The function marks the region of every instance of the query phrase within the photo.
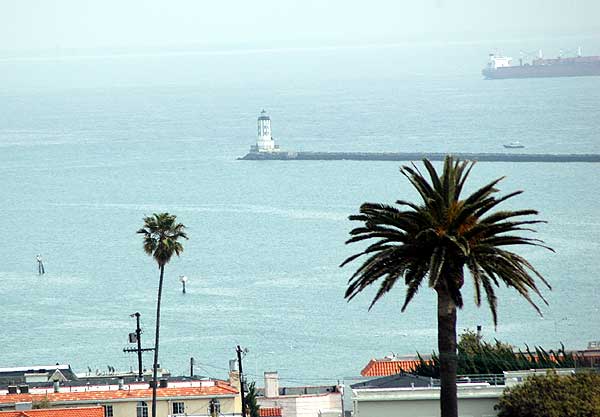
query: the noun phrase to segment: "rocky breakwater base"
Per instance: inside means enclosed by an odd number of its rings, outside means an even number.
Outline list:
[[[434,161],[443,161],[448,153],[413,152],[385,153],[365,152],[281,152],[251,152],[237,160],[280,160],[284,161],[299,160],[344,160],[367,161],[414,161],[428,159]],[[460,159],[490,162],[547,162],[554,163],[581,162],[600,163],[600,154],[537,154],[515,153],[450,153],[455,157]]]

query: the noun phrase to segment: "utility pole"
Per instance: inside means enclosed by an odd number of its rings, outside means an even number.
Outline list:
[[[194,375],[194,359],[192,356],[190,359],[190,377],[193,377]]]
[[[123,351],[126,352],[137,352],[138,360],[138,380],[141,381],[143,380],[143,371],[142,356],[142,352],[147,351],[151,351],[155,349],[151,348],[141,348],[141,333],[142,333],[140,325],[140,312],[129,315],[136,318],[136,329],[135,333],[130,333],[129,341],[132,343],[134,337],[137,344],[137,348],[124,348]],[[136,335],[133,337],[131,336]]]
[[[141,313],[138,312],[134,313],[134,314],[136,318],[136,335],[137,345],[138,367],[138,379],[141,381],[143,377],[142,373],[143,373],[142,359],[141,336],[140,318],[140,314]]]
[[[240,391],[242,411],[242,417],[245,417],[246,415],[245,392],[244,394],[244,381],[242,363],[242,355],[243,351],[239,345],[238,345],[236,350],[237,354],[238,362],[238,366],[240,382]]]

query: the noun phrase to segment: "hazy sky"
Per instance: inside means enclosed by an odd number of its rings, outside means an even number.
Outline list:
[[[320,43],[399,42],[410,40],[492,40],[565,36],[600,35],[600,0],[364,0],[212,0],[0,0],[0,50],[51,48],[84,48],[107,47],[168,46],[198,44],[212,46],[234,45],[279,46],[315,45]]]

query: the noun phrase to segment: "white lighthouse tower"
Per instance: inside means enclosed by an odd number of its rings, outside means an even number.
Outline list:
[[[258,129],[258,136],[256,146],[252,150],[256,152],[275,152],[279,151],[279,147],[275,145],[275,143],[272,137],[271,128],[271,120],[264,109],[263,109],[257,121]]]

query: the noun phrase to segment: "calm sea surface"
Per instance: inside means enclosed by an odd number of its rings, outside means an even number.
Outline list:
[[[480,74],[489,46],[461,46],[452,49],[397,47],[296,50],[84,56],[8,57],[0,58],[0,202],[2,238],[0,242],[0,366],[69,362],[76,370],[136,367],[135,356],[122,353],[136,322],[128,315],[141,312],[145,346],[152,344],[158,269],[143,252],[137,231],[144,216],[159,211],[174,212],[190,231],[184,254],[167,265],[162,318],[161,365],[183,374],[194,356],[199,374],[222,377],[237,344],[250,348],[245,365],[252,378],[266,370],[278,370],[285,384],[305,384],[357,375],[370,358],[395,353],[429,352],[436,347],[435,294],[425,287],[403,314],[399,313],[405,290],[399,286],[367,313],[372,291],[347,304],[342,295],[353,267],[339,268],[340,261],[360,248],[343,245],[353,224],[346,219],[365,201],[386,202],[417,197],[398,171],[399,162],[255,162],[237,161],[255,141],[255,119],[264,107],[272,117],[274,135],[284,149],[295,150],[370,151],[502,152],[502,143],[519,140],[532,153],[600,153],[600,78],[483,81]],[[486,336],[514,343],[556,347],[562,340],[568,348],[585,348],[588,341],[600,339],[599,285],[600,223],[600,164],[537,164],[479,163],[473,173],[470,189],[503,175],[502,191],[526,190],[505,206],[515,208],[536,208],[549,223],[540,226],[538,235],[557,251],[521,250],[553,284],[542,318],[513,291],[499,288],[499,326],[495,332],[489,311],[468,302],[458,318],[461,330],[482,324]],[[35,255],[43,254],[47,273],[38,277]],[[188,294],[182,295],[178,276],[189,276]],[[473,292],[469,282],[463,291],[470,302]]]

